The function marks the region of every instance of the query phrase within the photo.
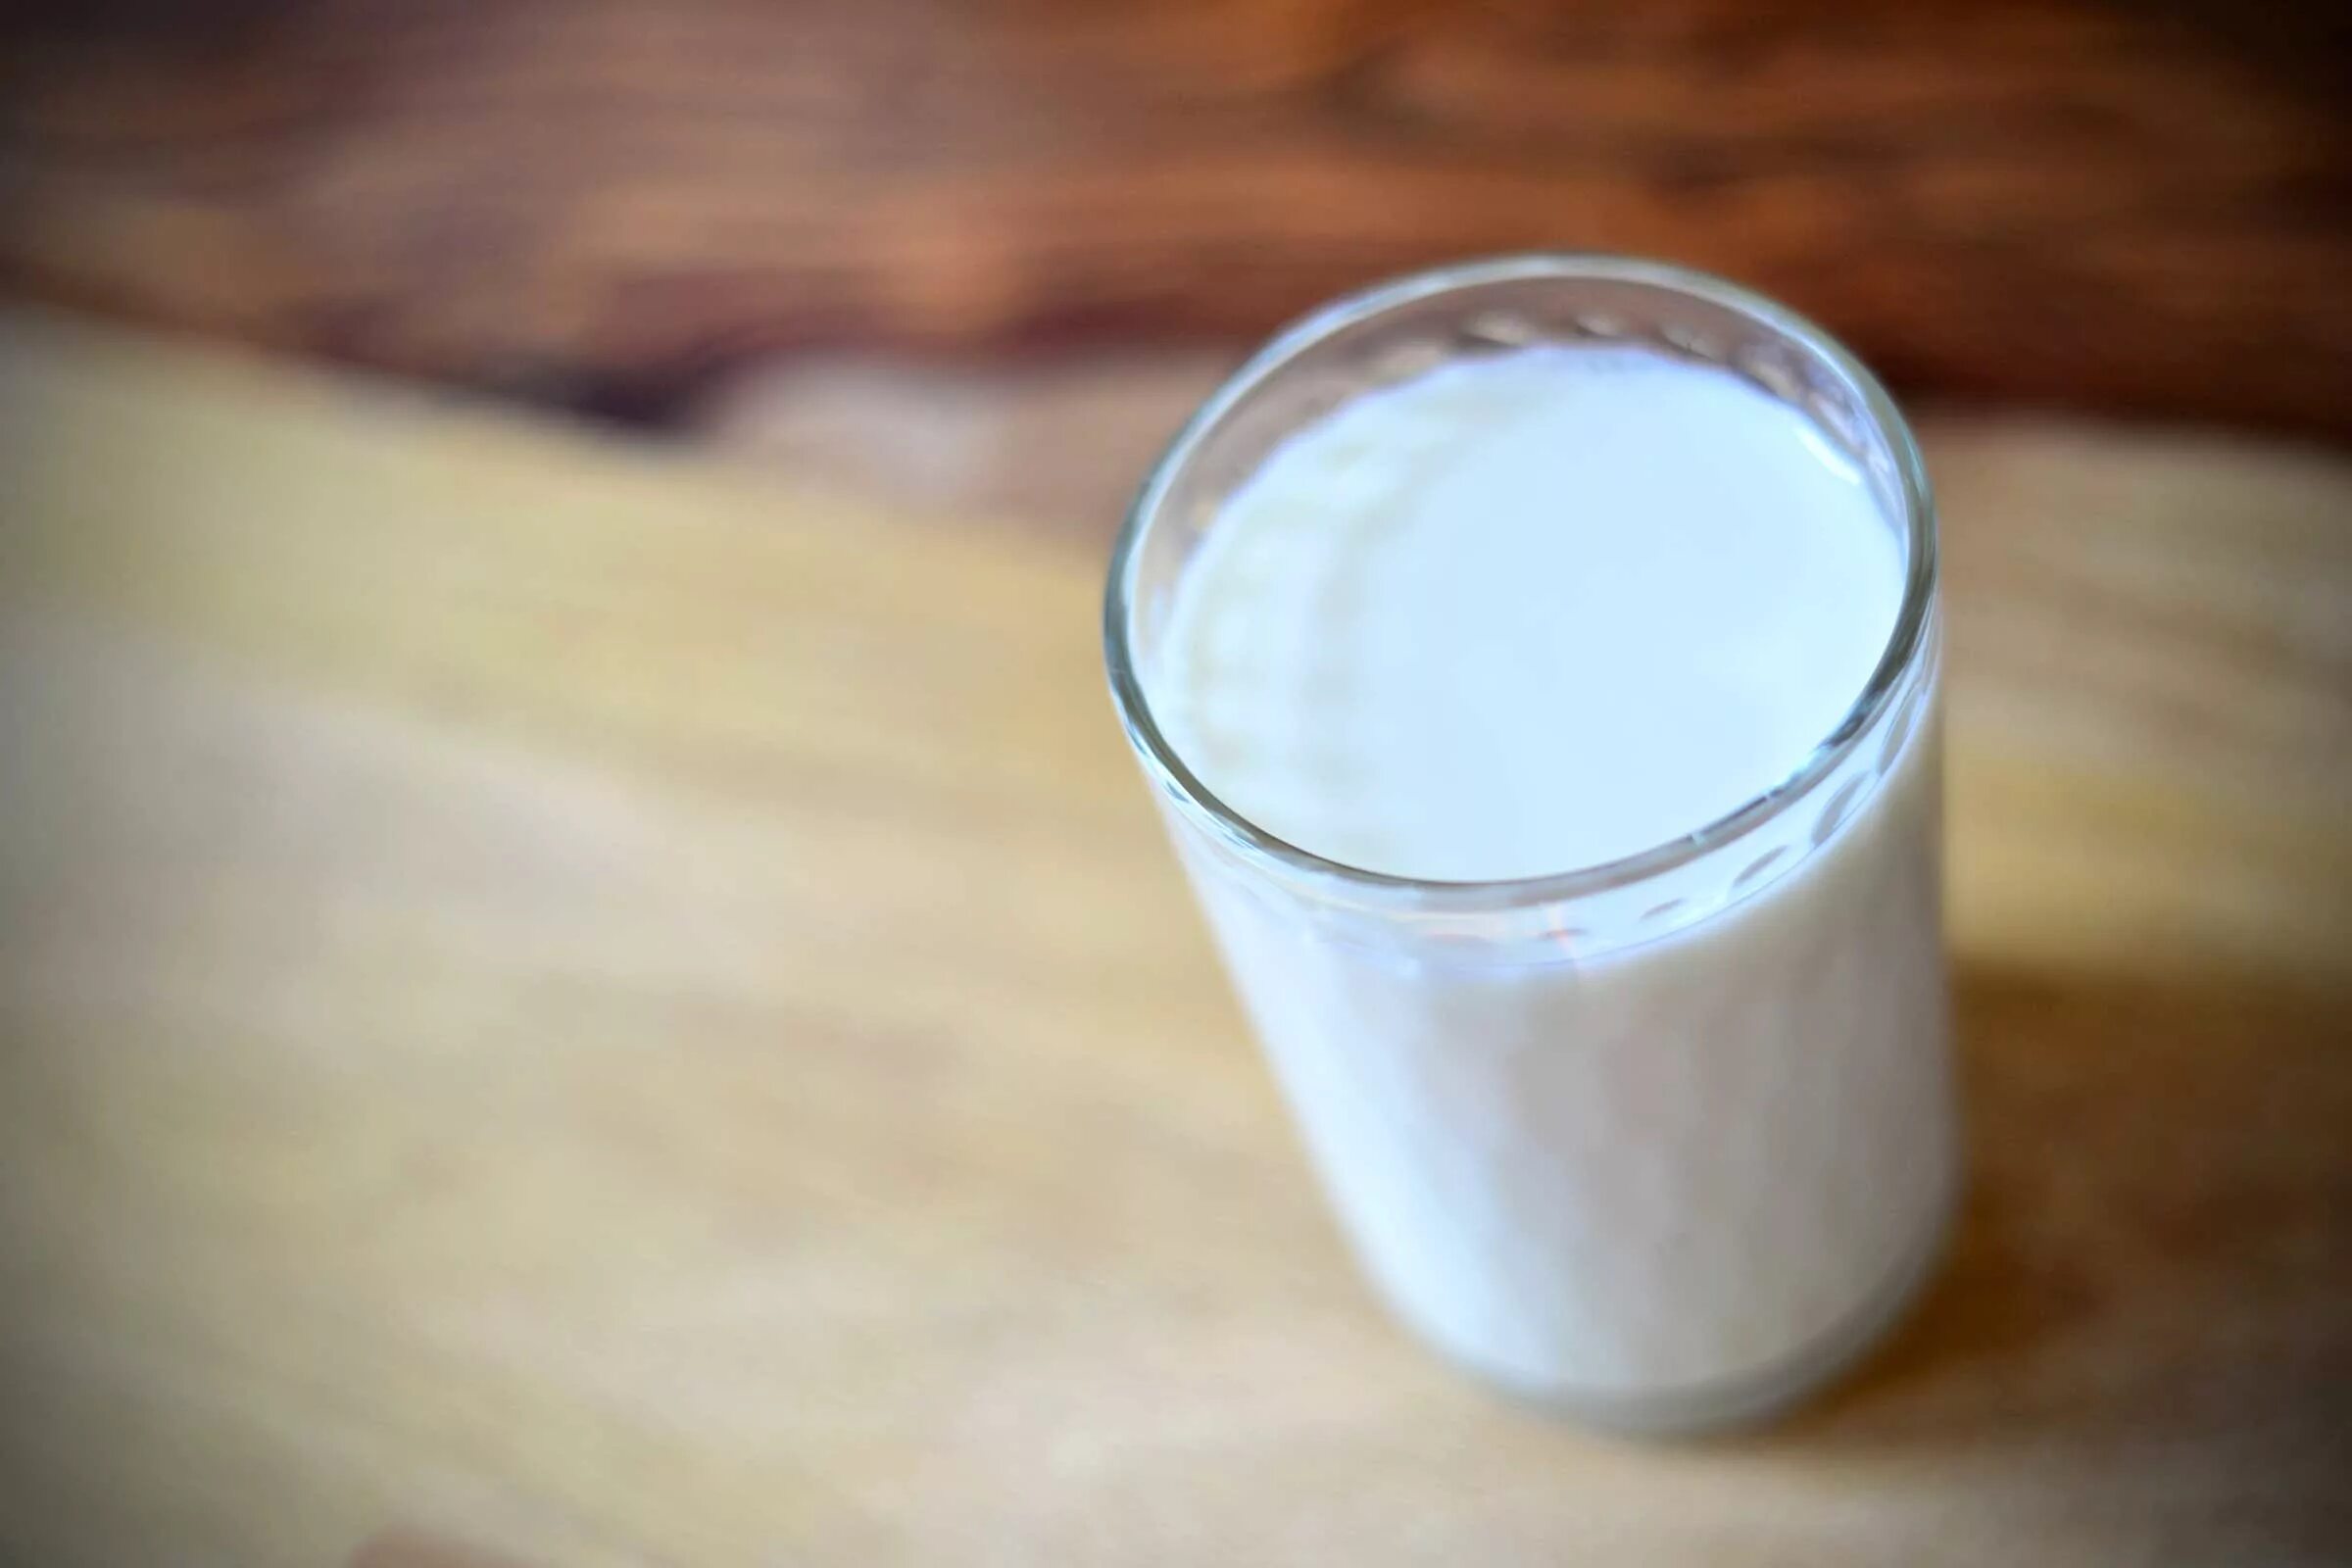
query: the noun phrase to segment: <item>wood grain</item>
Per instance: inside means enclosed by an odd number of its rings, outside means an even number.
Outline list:
[[[2337,8],[2005,0],[1892,7],[1857,0],[1434,5],[1418,0],[1147,0],[1138,4],[676,0],[515,0],[496,6],[257,0],[217,9],[118,0],[9,37],[0,99],[0,275],[20,291],[356,362],[653,417],[754,352],[821,342],[965,351],[1075,338],[1246,341],[1317,300],[1390,272],[1461,255],[1536,247],[1652,252],[1740,276],[1822,316],[1910,389],[2351,432],[2352,38]]]
[[[42,318],[0,322],[0,1557],[48,1563],[1431,1562],[2325,1564],[2352,1550],[2344,1412],[2352,1379],[2352,840],[2342,795],[2352,753],[2352,468],[2314,454],[1972,427],[1937,442],[1949,497],[1953,900],[1976,1181],[1955,1252],[1918,1318],[1861,1378],[1768,1438],[1689,1449],[1601,1444],[1492,1400],[1389,1328],[1350,1274],[1195,923],[1100,691],[1096,552],[1031,533],[925,523],[722,465],[149,345]]]

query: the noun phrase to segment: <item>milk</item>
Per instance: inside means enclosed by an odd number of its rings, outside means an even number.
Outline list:
[[[1631,349],[1544,348],[1438,370],[1346,406],[1284,445],[1227,503],[1182,580],[1153,701],[1169,740],[1216,794],[1262,828],[1328,858],[1405,877],[1462,882],[1538,876],[1620,858],[1702,827],[1788,777],[1852,706],[1886,645],[1903,592],[1900,551],[1861,473],[1799,414],[1740,379]]]
[[[1453,1358],[1517,1391],[1635,1428],[1717,1425],[1783,1403],[1859,1348],[1900,1304],[1932,1256],[1954,1190],[1956,1152],[1938,906],[1939,772],[1933,644],[1872,728],[1793,808],[1688,861],[1531,915],[1432,899],[1426,911],[1371,906],[1336,877],[1274,876],[1232,843],[1176,820],[1176,839],[1229,968],[1364,1267],[1399,1315]],[[1354,400],[1289,435],[1222,504],[1178,579],[1143,686],[1168,746],[1226,808],[1283,842],[1348,868],[1438,884],[1534,878],[1593,866],[1684,840],[1795,775],[1855,704],[1888,643],[1904,595],[1904,545],[1865,473],[1809,417],[1729,372],[1632,348],[1541,347],[1446,366]]]

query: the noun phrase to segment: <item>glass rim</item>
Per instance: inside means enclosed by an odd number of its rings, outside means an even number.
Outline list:
[[[1887,707],[1926,644],[1938,577],[1936,512],[1923,457],[1906,419],[1877,376],[1830,332],[1799,313],[1726,279],[1673,264],[1599,253],[1536,252],[1450,264],[1379,282],[1322,305],[1279,330],[1228,376],[1185,421],[1152,466],[1130,505],[1112,552],[1103,600],[1104,656],[1111,693],[1129,741],[1152,781],[1222,840],[1244,854],[1373,903],[1464,910],[1525,907],[1601,893],[1664,874],[1743,837],[1800,800],[1846,757]],[[1870,677],[1838,722],[1783,780],[1690,833],[1616,858],[1524,877],[1452,881],[1396,875],[1326,858],[1274,834],[1227,804],[1197,775],[1159,729],[1137,668],[1130,637],[1142,547],[1178,477],[1239,404],[1312,349],[1346,328],[1438,295],[1501,283],[1599,281],[1654,287],[1747,317],[1819,357],[1853,386],[1870,423],[1886,443],[1901,496],[1908,558],[1903,592],[1893,627]]]

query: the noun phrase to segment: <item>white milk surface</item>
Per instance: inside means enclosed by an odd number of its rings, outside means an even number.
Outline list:
[[[1901,555],[1862,476],[1801,415],[1740,379],[1634,350],[1548,348],[1445,368],[1343,408],[1279,450],[1230,501],[1181,583],[1154,704],[1172,745],[1226,804],[1283,839],[1332,859],[1418,879],[1460,881],[1522,878],[1596,864],[1662,844],[1724,815],[1791,775],[1851,707],[1885,649],[1902,598]]]
[[[1931,1256],[1953,1188],[1955,1145],[1939,915],[1937,723],[1930,670],[1830,779],[1771,824],[1636,897],[1664,906],[1654,935],[1619,906],[1609,940],[1522,954],[1445,948],[1394,930],[1348,932],[1202,841],[1178,838],[1226,959],[1359,1254],[1399,1313],[1456,1358],[1517,1389],[1634,1425],[1700,1426],[1777,1403],[1868,1340]],[[1620,858],[1701,828],[1795,773],[1855,702],[1885,649],[1902,598],[1902,552],[1864,480],[1803,416],[1734,376],[1627,349],[1544,348],[1440,369],[1346,406],[1289,439],[1225,505],[1182,578],[1147,691],[1170,746],[1225,804],[1294,845],[1357,867],[1440,882],[1532,877]]]

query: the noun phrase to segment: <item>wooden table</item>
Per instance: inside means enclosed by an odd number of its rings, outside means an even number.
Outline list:
[[[0,1557],[50,1563],[1432,1562],[1935,1563],[2326,1562],[2352,1550],[2352,478],[2341,460],[2191,441],[1977,426],[1939,430],[1953,614],[1952,880],[1976,1181],[1953,1257],[1921,1312],[1861,1377],[1767,1438],[1692,1448],[1612,1446],[1499,1402],[1433,1363],[1382,1320],[1347,1265],[1151,821],[1097,675],[1098,544],[892,516],[724,465],[20,317],[0,344]]]
[[[1916,382],[1985,397],[2259,422],[2351,439],[2352,106],[2339,6],[2091,0],[1665,1],[1631,17],[1620,0],[1152,0],[941,4],[934,0],[500,0],[500,4],[115,3],[0,8],[0,286],[368,365],[656,416],[764,348],[889,343],[969,352],[1138,339],[1246,342],[1368,278],[1487,253],[1593,248],[1669,257],[1735,275],[1830,322],[1876,363]]]

